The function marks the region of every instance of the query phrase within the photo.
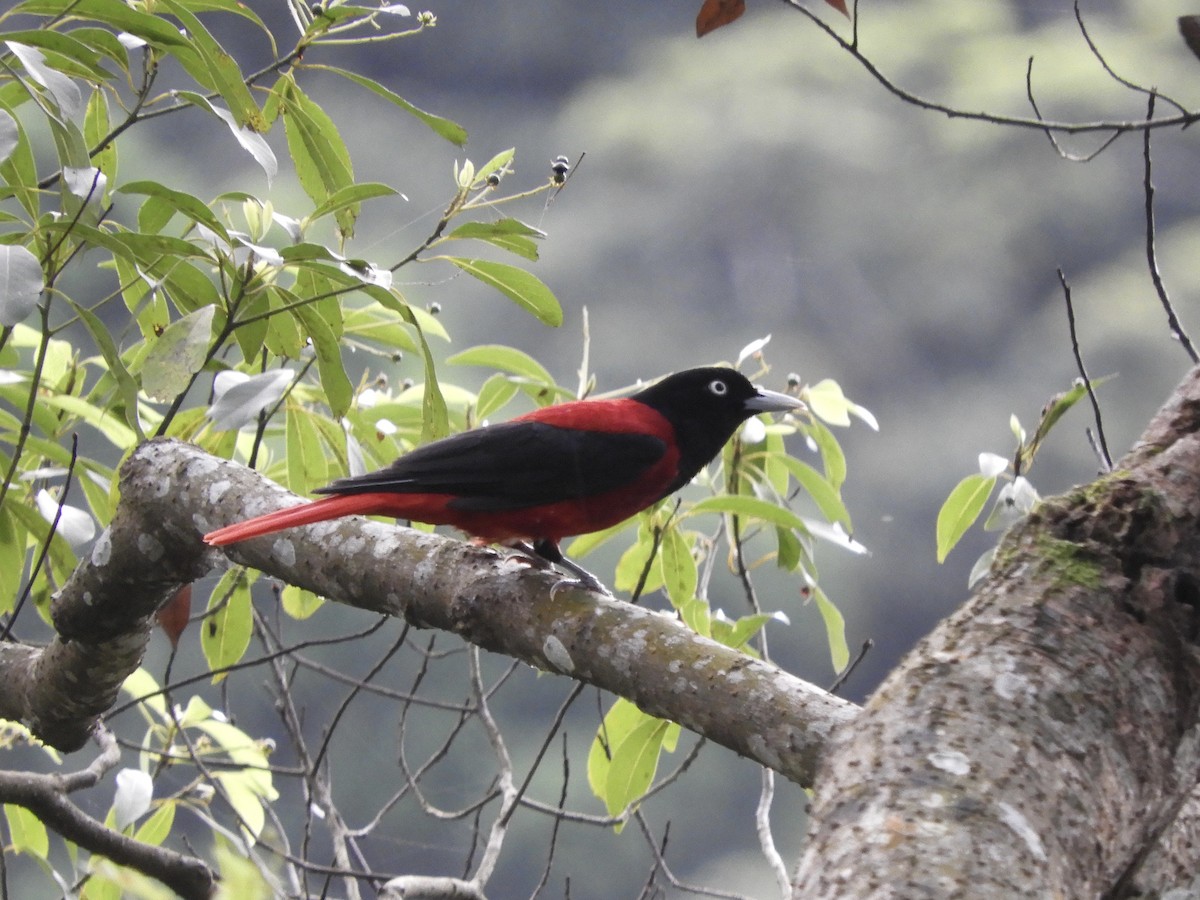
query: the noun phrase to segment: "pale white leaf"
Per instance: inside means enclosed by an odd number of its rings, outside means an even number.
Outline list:
[[[299,220],[281,213],[276,212],[272,212],[272,219],[274,223],[279,225],[286,232],[293,242],[298,242],[302,239],[303,235]]]
[[[278,162],[268,143],[262,135],[249,128],[239,126],[232,113],[228,110],[209,103],[210,108],[215,115],[222,119],[230,129],[238,143],[250,154],[265,172],[268,184],[271,184],[278,173]]]
[[[143,39],[127,32],[121,32],[117,34],[117,41],[128,50],[138,49],[147,45],[147,42]]]
[[[72,79],[46,64],[44,54],[37,48],[13,41],[6,41],[7,47],[20,62],[32,79],[43,87],[50,94],[59,110],[67,120],[76,120],[83,113],[83,103],[81,91]]]
[[[84,510],[70,505],[64,505],[60,508],[58,501],[46,490],[42,488],[36,496],[35,500],[39,513],[47,522],[54,523],[57,516],[58,522],[55,530],[73,549],[89,542],[95,536],[96,528],[95,523],[90,514]]]
[[[771,335],[769,334],[764,337],[753,341],[742,348],[738,355],[736,364],[739,366],[747,359],[757,354],[768,344],[771,339]]]
[[[746,421],[742,428],[741,436],[744,443],[749,444],[757,444],[765,440],[766,434],[766,427],[763,421],[757,417],[752,417]]]
[[[259,413],[279,400],[293,380],[294,374],[291,369],[280,369],[239,380],[219,376],[242,373],[221,373],[214,381],[214,395],[218,390],[218,382],[221,382],[220,394],[209,409],[208,414],[214,428],[218,430],[236,430],[255,421]]]
[[[367,468],[365,457],[361,445],[351,432],[349,422],[344,420],[343,425],[346,434],[347,450],[347,462],[348,474],[352,477],[356,477],[367,473]]]
[[[97,167],[68,167],[63,168],[63,181],[68,191],[75,196],[90,202],[99,202],[106,189],[106,178]]]
[[[19,131],[16,120],[6,110],[0,110],[0,162],[7,160],[18,146]]]
[[[996,454],[988,452],[984,452],[979,454],[978,460],[980,473],[986,477],[995,477],[1005,471],[1008,465],[1007,459]]]
[[[829,523],[802,517],[805,526],[813,536],[824,540],[850,552],[861,555],[870,553],[865,546],[848,535],[840,523]]]
[[[138,769],[125,768],[116,774],[116,789],[113,806],[114,817],[116,828],[121,831],[134,823],[149,810],[153,796],[153,780],[148,774]]]
[[[2,245],[0,249],[0,326],[10,327],[19,323],[34,310],[43,287],[43,275],[41,266],[36,256],[23,246],[15,245]]]

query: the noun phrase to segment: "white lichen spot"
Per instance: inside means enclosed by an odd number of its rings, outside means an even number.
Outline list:
[[[678,674],[682,666],[682,661],[678,659],[672,659],[668,664],[668,671],[672,674]]]
[[[941,794],[936,792],[927,795],[922,805],[930,809],[938,809],[946,805],[946,798]]]
[[[1031,854],[1039,861],[1045,861],[1047,857],[1042,840],[1030,824],[1027,818],[1018,810],[1006,802],[1000,801],[998,805],[1001,819],[1016,835],[1024,841]]]
[[[223,496],[229,491],[232,486],[232,482],[228,480],[221,480],[213,483],[208,487],[207,494],[207,499],[208,503],[213,504],[219,503]]]
[[[726,681],[731,684],[738,684],[745,680],[745,674],[742,669],[738,668],[727,672],[725,676]]]
[[[276,539],[272,545],[272,554],[281,564],[288,566],[293,566],[296,562],[296,550],[292,539],[281,537]]]
[[[164,476],[155,480],[152,489],[152,493],[154,497],[159,498],[169,495],[172,490],[172,478]]]
[[[89,591],[84,591],[81,598],[83,603],[88,606],[91,606],[93,602],[93,594]]]
[[[91,553],[91,562],[93,566],[100,567],[106,566],[110,559],[112,546],[111,541],[110,531],[106,528],[98,538],[93,546]]]
[[[342,552],[352,555],[359,553],[367,548],[367,543],[362,537],[354,536],[344,541],[341,548]]]
[[[970,761],[966,755],[958,751],[935,751],[927,756],[928,761],[935,767],[954,775],[965,775],[969,773],[971,768]]]
[[[570,673],[574,671],[575,665],[566,647],[560,639],[552,634],[545,638],[542,647],[542,651],[548,662],[559,671],[565,673]]]
[[[1020,695],[1031,696],[1036,695],[1036,688],[1026,677],[1012,672],[1005,672],[996,676],[993,682],[993,688],[1000,697],[1006,700],[1012,700]]]
[[[152,535],[143,532],[138,535],[137,542],[137,547],[140,553],[151,562],[156,562],[163,557],[165,551],[162,544]]]

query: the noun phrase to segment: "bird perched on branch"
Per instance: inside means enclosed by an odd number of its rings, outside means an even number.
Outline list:
[[[666,377],[626,398],[572,401],[535,410],[509,421],[454,435],[416,448],[379,471],[336,481],[316,492],[330,496],[223,527],[204,536],[206,544],[221,546],[285,529],[353,514],[380,515],[458,528],[482,542],[504,544],[572,572],[587,589],[605,590],[590,573],[563,557],[558,545],[562,538],[602,530],[622,521],[686,485],[717,454],[742,422],[757,414],[801,409],[802,401],[787,395],[757,388],[731,368],[709,367],[683,371]]]

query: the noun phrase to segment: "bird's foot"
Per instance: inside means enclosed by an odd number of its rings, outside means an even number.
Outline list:
[[[514,541],[505,545],[522,553],[522,558],[535,567],[545,570],[559,569],[568,572],[573,577],[565,577],[556,582],[551,589],[552,600],[562,590],[580,589],[612,597],[611,591],[593,574],[581,566],[562,555],[556,544],[548,541],[537,541],[532,546],[523,541]]]

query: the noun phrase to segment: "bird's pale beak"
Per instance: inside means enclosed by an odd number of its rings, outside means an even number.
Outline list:
[[[767,412],[782,412],[807,409],[806,405],[800,400],[789,395],[760,388],[756,388],[756,395],[747,399],[744,404],[746,410],[754,413]]]

